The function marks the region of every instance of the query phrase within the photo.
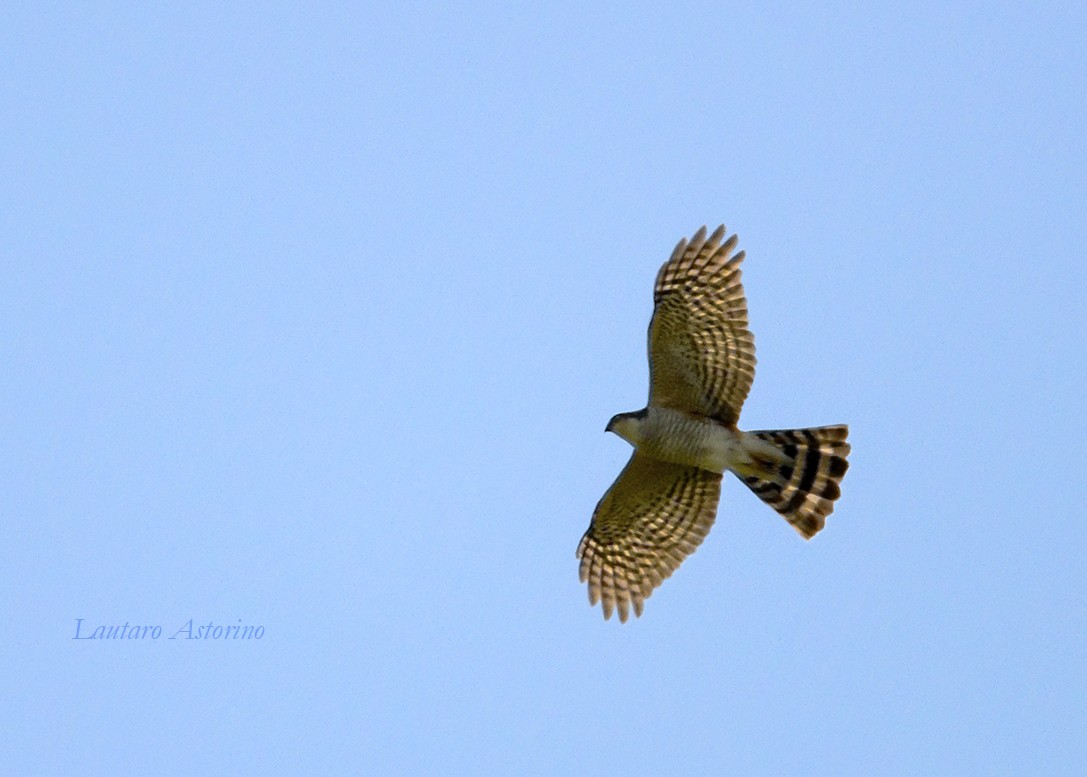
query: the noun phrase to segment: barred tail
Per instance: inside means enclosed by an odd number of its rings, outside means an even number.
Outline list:
[[[748,446],[751,456],[765,468],[759,476],[738,475],[752,491],[784,517],[804,538],[809,539],[824,527],[826,518],[833,510],[834,502],[840,495],[840,482],[848,468],[847,458],[851,448],[846,441],[848,426],[842,425],[797,430],[755,431],[747,434],[769,444],[773,448],[756,444]]]

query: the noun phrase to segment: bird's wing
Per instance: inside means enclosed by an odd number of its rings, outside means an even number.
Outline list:
[[[722,224],[707,238],[704,226],[689,240],[681,240],[670,258],[659,270],[654,289],[654,313],[649,327],[650,405],[662,406],[712,417],[729,426],[735,425],[754,376],[755,360],[754,337],[748,329],[747,307],[741,280],[742,251],[730,256],[738,243],[735,234],[722,243],[726,228]]]
[[[587,582],[590,604],[601,602],[605,619],[617,608],[621,622],[626,622],[632,606],[636,615],[641,616],[645,599],[699,546],[714,522],[720,491],[721,475],[693,467],[659,461],[635,451],[625,468],[598,504],[589,527],[578,548],[580,581]]]

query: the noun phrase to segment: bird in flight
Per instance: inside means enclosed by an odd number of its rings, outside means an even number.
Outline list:
[[[577,549],[580,580],[587,583],[590,604],[601,603],[605,620],[617,611],[621,622],[642,614],[645,600],[702,542],[715,520],[723,472],[731,471],[760,498],[782,515],[805,540],[820,532],[838,497],[850,450],[847,425],[791,430],[743,432],[737,426],[740,410],[752,384],[756,360],[740,269],[745,252],[733,253],[739,238],[727,237],[723,224],[707,237],[705,226],[679,244],[658,272],[654,290],[654,309],[648,332],[650,387],[647,408],[614,416],[606,427],[635,447],[629,462],[597,505],[590,524]]]

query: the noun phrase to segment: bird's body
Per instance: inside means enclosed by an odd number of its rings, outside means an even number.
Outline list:
[[[707,238],[704,226],[688,241],[683,239],[658,274],[654,290],[654,312],[649,329],[650,393],[646,409],[614,416],[606,428],[631,443],[636,450],[621,474],[598,504],[591,523],[578,548],[581,580],[588,582],[590,603],[602,602],[605,619],[616,609],[624,622],[631,608],[640,616],[646,598],[699,546],[715,520],[723,472],[731,471],[807,539],[822,529],[840,493],[839,484],[849,464],[846,425],[793,430],[743,432],[737,426],[740,410],[752,382],[755,364],[754,339],[747,327],[747,312],[739,268],[744,252],[733,254],[737,237],[722,242],[725,232],[723,225]]]
[[[720,474],[728,470],[751,471],[752,457],[746,448],[744,434],[717,421],[665,407],[648,407],[645,411],[620,415],[610,426],[610,430],[629,442],[641,452],[658,460],[695,467]]]

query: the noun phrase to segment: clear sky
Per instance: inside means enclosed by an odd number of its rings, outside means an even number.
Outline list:
[[[0,29],[0,235],[6,270],[0,296],[3,544],[2,770],[12,774],[713,774],[1087,774],[1087,590],[1084,479],[1087,196],[1087,14],[1082,3],[682,3],[522,4],[8,4]],[[808,544],[734,478],[726,478],[717,524],[702,547],[652,596],[640,621],[605,623],[578,581],[574,551],[596,503],[629,456],[628,444],[603,430],[610,416],[646,402],[645,336],[654,274],[679,238],[723,221],[740,235],[759,370],[740,426],[755,429],[850,423],[853,452],[841,499],[824,532]],[[74,640],[79,618],[85,635],[99,626],[158,626],[158,640]],[[189,623],[261,628],[260,640],[184,640]]]

